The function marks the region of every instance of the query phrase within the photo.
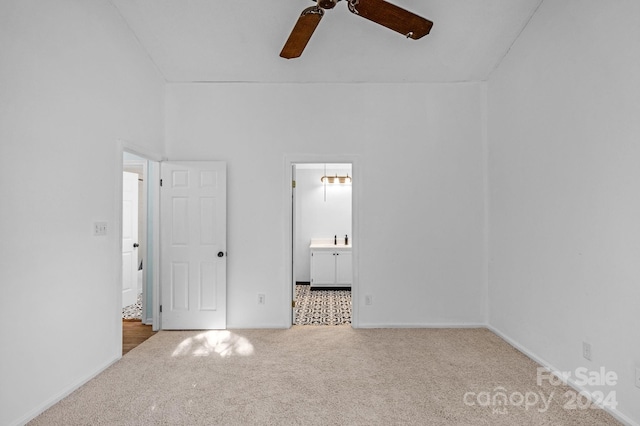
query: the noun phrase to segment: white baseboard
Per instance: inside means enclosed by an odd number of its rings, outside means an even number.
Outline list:
[[[498,336],[517,349],[525,355],[558,377],[563,377],[559,372],[561,370],[553,366],[548,362],[524,346],[509,337],[504,333],[494,327],[487,325],[487,329],[491,331]],[[640,426],[637,422],[615,409],[606,406],[602,407],[606,412],[612,415],[615,419],[628,426]],[[595,399],[590,391],[579,385],[575,382],[574,378],[569,378],[567,381],[563,380],[567,385],[579,392],[582,392],[591,396],[593,401]]]
[[[120,359],[122,357],[119,356],[114,359],[104,364],[92,373],[69,385],[56,395],[48,399],[40,405],[32,410],[14,423],[15,426],[21,426],[26,424],[45,411],[62,400],[73,392],[108,368]]]
[[[369,329],[376,328],[432,328],[436,329],[453,328],[466,328],[470,329],[475,328],[487,328],[486,324],[482,323],[361,323],[355,328]]]
[[[364,324],[360,323],[357,327],[352,324],[353,328],[371,329],[376,328],[487,328],[486,324],[482,323],[368,323]],[[286,329],[291,328],[293,324],[289,324],[285,325],[281,324],[228,324],[227,329],[231,330],[254,329]]]
[[[275,324],[262,324],[258,325],[254,324],[227,324],[226,329],[230,330],[234,330],[239,331],[237,330],[260,329],[287,329],[291,328],[291,325]]]

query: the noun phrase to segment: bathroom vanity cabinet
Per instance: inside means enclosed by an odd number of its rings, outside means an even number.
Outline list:
[[[310,247],[310,267],[311,287],[350,287],[352,279],[352,257],[351,246],[339,245],[334,245],[312,244]]]

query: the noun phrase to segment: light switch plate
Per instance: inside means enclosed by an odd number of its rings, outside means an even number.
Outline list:
[[[96,236],[106,236],[107,234],[108,226],[107,222],[94,222],[93,231],[93,235]]]

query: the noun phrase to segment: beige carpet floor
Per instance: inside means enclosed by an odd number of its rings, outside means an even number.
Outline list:
[[[161,331],[133,350],[104,372],[32,421],[32,425],[394,425],[605,425],[619,424],[610,416],[600,409],[566,409],[568,387],[551,385],[547,380],[539,386],[536,379],[538,365],[486,329],[353,329],[348,326],[317,327],[295,326],[290,330]],[[506,402],[498,398],[492,398],[502,391],[508,396]]]

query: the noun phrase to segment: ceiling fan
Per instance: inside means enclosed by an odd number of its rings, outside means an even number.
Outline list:
[[[357,15],[404,35],[408,38],[418,39],[428,34],[433,26],[432,22],[415,14],[383,0],[347,0],[349,11]],[[303,10],[280,54],[281,57],[288,59],[299,57],[302,53],[324,14],[324,9],[332,9],[340,0],[317,0],[317,4]]]

